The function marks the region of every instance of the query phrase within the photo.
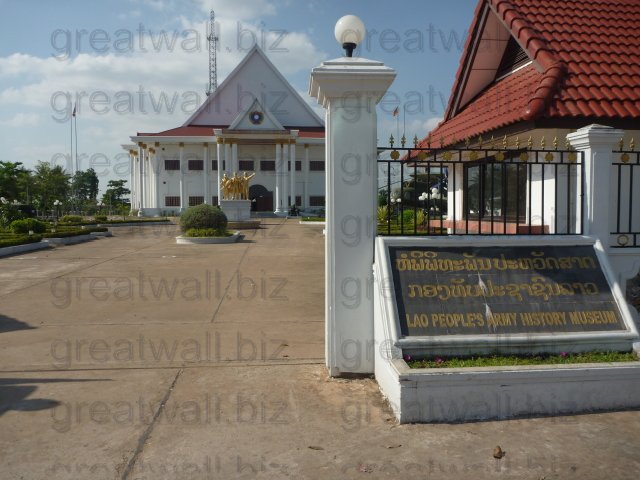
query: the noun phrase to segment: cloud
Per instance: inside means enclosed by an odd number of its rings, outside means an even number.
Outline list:
[[[18,113],[11,118],[7,120],[0,121],[1,125],[9,127],[15,127],[34,126],[39,124],[41,119],[40,115],[33,113]]]
[[[247,20],[267,16],[271,16],[276,14],[276,9],[274,5],[267,0],[234,0],[232,8],[234,18],[241,20]],[[229,11],[229,0],[195,0],[202,11],[208,14],[213,9],[216,13],[216,19],[221,13]]]

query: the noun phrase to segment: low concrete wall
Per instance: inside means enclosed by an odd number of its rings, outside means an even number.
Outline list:
[[[42,242],[38,242],[20,245],[0,248],[0,257],[4,257],[8,256],[15,255],[27,252],[51,248],[50,244],[40,241]]]
[[[97,236],[90,234],[80,235],[70,237],[54,238],[46,238],[42,241],[52,244],[61,245],[69,245],[95,240]]]
[[[180,236],[176,237],[176,244],[225,244],[238,242],[241,232],[236,230],[233,235],[226,237],[190,237]]]
[[[376,376],[400,423],[424,422],[429,423],[470,421],[514,418],[532,416],[566,415],[591,412],[640,408],[640,362],[597,364],[551,365],[514,367],[493,367],[450,369],[410,369],[404,360],[376,361]]]

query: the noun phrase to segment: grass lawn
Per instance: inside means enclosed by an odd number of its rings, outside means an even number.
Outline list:
[[[302,217],[302,221],[311,222],[325,222],[326,220],[326,218],[324,217],[310,216],[306,217]]]
[[[455,357],[435,357],[427,359],[419,359],[415,360],[405,357],[406,361],[410,368],[457,368],[480,367],[509,366],[534,365],[543,365],[589,363],[630,362],[640,360],[634,352],[586,352],[584,353],[551,355],[507,356],[469,357],[465,358]]]

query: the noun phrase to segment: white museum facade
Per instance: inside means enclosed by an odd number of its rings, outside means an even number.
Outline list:
[[[294,202],[301,209],[309,211],[324,209],[325,200],[325,131],[324,122],[282,75],[259,47],[254,46],[231,73],[182,126],[157,133],[138,133],[130,138],[133,143],[121,145],[129,154],[130,163],[131,209],[142,216],[176,215],[188,207],[204,203],[218,205],[220,198],[220,182],[224,175],[255,174],[250,183],[249,196],[252,211],[286,215]]]

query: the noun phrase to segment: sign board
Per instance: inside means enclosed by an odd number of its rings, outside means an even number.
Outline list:
[[[592,246],[529,246],[519,247],[388,247],[401,331],[404,336],[521,333],[554,333],[627,330]]]
[[[454,237],[414,238],[377,237],[376,244],[375,280],[377,341],[389,342],[407,355],[458,355],[499,353],[531,353],[574,352],[596,350],[631,350],[633,342],[639,339],[632,315],[609,267],[606,254],[597,240],[589,237],[565,236],[544,237],[534,236],[509,236]]]

